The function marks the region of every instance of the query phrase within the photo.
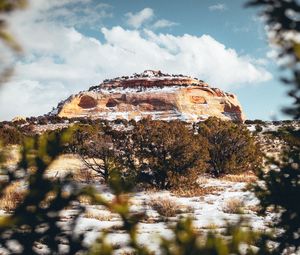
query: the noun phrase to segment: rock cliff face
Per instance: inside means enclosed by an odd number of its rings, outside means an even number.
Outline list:
[[[57,114],[61,117],[78,117],[101,118],[111,120],[118,119],[133,119],[138,120],[149,116],[153,119],[167,120],[178,119],[190,122],[203,120],[211,116],[215,116],[225,120],[243,121],[245,118],[239,102],[235,95],[224,92],[216,88],[212,88],[202,81],[188,76],[163,74],[159,71],[153,71],[149,70],[142,73],[131,76],[126,76],[120,77],[110,80],[106,80],[100,85],[91,87],[88,91],[81,92],[60,103],[57,108],[52,114]]]

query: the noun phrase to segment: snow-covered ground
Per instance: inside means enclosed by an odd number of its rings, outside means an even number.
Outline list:
[[[241,182],[233,182],[215,179],[209,179],[203,185],[207,187],[217,187],[219,191],[201,196],[189,197],[181,197],[173,195],[169,191],[151,192],[138,192],[133,194],[130,201],[132,212],[146,212],[146,219],[139,223],[138,228],[138,239],[141,244],[146,246],[151,250],[156,251],[158,247],[158,237],[161,236],[167,238],[172,238],[172,233],[169,227],[176,222],[181,216],[188,216],[193,218],[194,226],[198,231],[205,232],[211,230],[222,231],[227,224],[237,222],[242,216],[246,224],[255,230],[262,230],[266,229],[268,222],[272,221],[271,215],[265,218],[258,216],[255,210],[257,207],[258,202],[253,194],[245,189],[248,184]],[[99,237],[101,230],[106,230],[113,229],[108,236],[108,241],[112,243],[116,248],[124,245],[129,237],[120,229],[121,223],[120,219],[117,214],[112,214],[102,206],[88,205],[86,214],[80,217],[78,223],[76,230],[80,233],[86,232],[85,243],[90,245]],[[161,201],[168,200],[180,208],[183,208],[182,213],[178,213],[175,217],[169,217],[167,221],[158,214],[151,206],[151,201]],[[231,201],[239,201],[240,207],[240,212],[229,212],[227,207]],[[102,193],[106,198],[112,199],[113,195],[106,191]]]
[[[158,244],[157,239],[159,235],[170,239],[172,233],[169,229],[170,225],[174,224],[181,216],[188,216],[193,218],[194,227],[201,232],[206,232],[212,229],[219,231],[223,230],[227,223],[232,223],[237,222],[242,216],[245,223],[255,230],[264,230],[272,220],[272,213],[265,218],[257,214],[258,204],[258,200],[247,188],[250,179],[244,178],[230,178],[235,181],[227,181],[231,179],[217,179],[206,176],[201,176],[198,180],[200,186],[212,191],[205,192],[197,196],[189,197],[185,197],[173,194],[169,191],[145,191],[132,193],[130,200],[130,208],[132,212],[145,212],[146,216],[138,226],[139,240],[141,244],[145,244],[155,251]],[[86,205],[88,211],[79,218],[77,229],[78,233],[86,233],[85,242],[90,246],[100,235],[101,230],[109,230],[108,239],[114,246],[118,247],[125,243],[128,238],[121,229],[121,221],[118,215],[112,213],[102,206],[96,205]],[[72,155],[64,155],[52,165],[48,172],[49,176],[57,176],[57,170],[62,176],[69,171],[61,171],[65,168],[75,172],[84,166],[79,158]],[[173,217],[169,217],[166,222],[166,217],[161,217],[158,212],[153,209],[153,201],[168,201],[182,210]],[[105,199],[111,200],[115,197],[104,185],[99,184],[94,185],[99,192]],[[228,208],[233,203],[233,209]]]
[[[146,217],[138,224],[138,240],[141,244],[145,245],[155,252],[158,248],[159,243],[157,239],[161,236],[167,238],[172,238],[172,232],[169,228],[181,217],[187,216],[192,218],[196,229],[204,233],[211,230],[222,231],[227,224],[239,221],[240,217],[243,217],[244,223],[249,225],[253,230],[264,230],[272,220],[272,216],[271,212],[267,217],[257,215],[258,201],[253,194],[247,188],[248,183],[241,181],[237,178],[232,181],[228,181],[228,179],[217,179],[202,175],[199,179],[199,185],[207,189],[208,191],[193,197],[185,197],[173,194],[169,191],[145,191],[132,193],[130,199],[130,208],[133,213],[138,212],[146,212]],[[78,223],[76,229],[76,233],[85,233],[85,243],[90,247],[100,235],[102,230],[108,230],[108,241],[112,243],[114,247],[120,247],[127,243],[128,237],[121,228],[122,223],[118,215],[112,213],[103,206],[88,204],[86,212],[79,217]],[[59,177],[63,176],[69,171],[75,173],[84,166],[80,159],[72,155],[62,155],[58,160],[53,163],[47,174],[49,176],[54,176]],[[165,217],[157,212],[154,208],[153,201],[169,201],[171,205],[179,208],[178,212],[170,217]],[[98,184],[95,187],[99,192],[103,196],[108,200],[112,200],[115,196],[104,185]],[[67,224],[72,213],[72,209],[68,209],[63,212],[63,223]],[[41,248],[41,254],[43,254],[43,248]],[[0,214],[5,213],[0,210]]]

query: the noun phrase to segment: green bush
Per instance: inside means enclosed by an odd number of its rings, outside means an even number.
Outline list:
[[[291,147],[291,148],[295,146],[300,146],[300,130],[295,129],[293,126],[285,126],[280,128],[276,131],[271,131],[267,133],[271,134],[274,137],[276,137],[284,141],[287,145]]]
[[[262,120],[257,119],[253,120],[247,120],[246,119],[245,124],[252,124],[265,125],[265,122]]]
[[[207,171],[217,177],[223,174],[232,173],[239,173],[244,171],[253,170],[261,164],[261,156],[259,148],[247,128],[241,125],[230,122],[222,121],[216,118],[211,118],[196,127],[198,134],[185,123],[178,121],[169,122],[146,119],[139,122],[127,123],[122,130],[116,130],[106,125],[102,124],[84,125],[78,123],[69,147],[73,153],[79,154],[88,168],[98,173],[107,182],[109,177],[110,167],[117,165],[126,178],[135,179],[136,182],[144,182],[163,189],[167,189],[178,186],[183,180],[188,181],[192,185],[199,173]]]
[[[255,124],[255,131],[258,133],[263,131],[263,127],[261,125],[257,124],[256,126]]]
[[[183,122],[177,121],[168,122],[145,119],[139,122],[120,140],[119,148],[122,153],[121,157],[126,168],[135,170],[137,182],[145,182],[163,189],[167,189],[178,185],[178,176],[188,176],[191,170],[195,169],[199,172],[204,172],[205,168],[205,162],[208,158],[207,141],[193,134],[193,131],[188,128]]]
[[[208,162],[209,163],[208,172],[215,177],[225,174],[234,174],[254,170],[260,166],[262,161],[262,155],[259,146],[251,135],[247,128],[243,125],[233,123],[229,121],[223,121],[214,117],[212,117],[198,125],[198,134],[203,139],[207,139],[209,144],[209,154],[210,158]]]

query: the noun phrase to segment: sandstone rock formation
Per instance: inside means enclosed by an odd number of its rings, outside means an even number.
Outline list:
[[[149,116],[153,119],[167,120],[178,119],[190,122],[203,120],[211,116],[215,116],[225,120],[243,121],[245,118],[239,102],[235,95],[223,92],[219,89],[210,87],[202,81],[188,76],[163,74],[159,71],[153,71],[149,70],[140,74],[136,74],[130,77],[124,76],[109,80],[105,80],[101,85],[91,87],[88,91],[81,92],[60,103],[53,114],[57,114],[61,117],[80,117],[101,118],[110,120],[119,119],[133,119],[138,120]]]

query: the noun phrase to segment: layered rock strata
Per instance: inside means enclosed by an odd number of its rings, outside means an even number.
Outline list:
[[[109,80],[105,80],[101,85],[91,87],[88,91],[84,91],[72,96],[59,104],[56,110],[51,113],[57,114],[61,117],[66,117],[71,118],[76,117],[101,118],[109,120],[119,119],[136,120],[147,117],[151,117],[152,119],[169,120],[178,119],[189,122],[203,120],[211,116],[215,116],[223,119],[243,122],[245,118],[240,104],[234,94],[227,93],[216,88],[212,88],[207,84],[201,80],[182,75],[174,75],[164,74],[159,71],[153,71],[149,70],[142,73],[131,76],[124,76]]]

